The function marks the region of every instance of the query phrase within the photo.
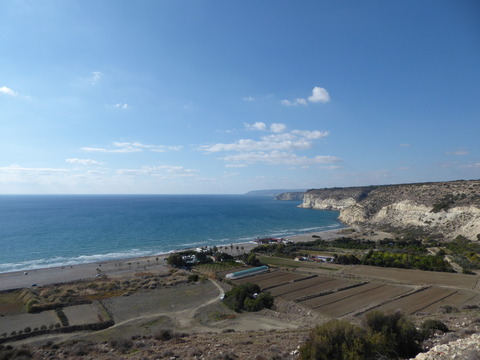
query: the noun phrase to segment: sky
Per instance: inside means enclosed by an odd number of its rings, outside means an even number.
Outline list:
[[[475,0],[332,1],[314,0],[260,0],[256,1],[188,0],[1,0],[0,5],[0,194],[239,194],[262,189],[302,189],[475,179],[480,179],[480,2]]]

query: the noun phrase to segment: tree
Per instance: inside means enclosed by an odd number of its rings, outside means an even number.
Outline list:
[[[186,264],[181,255],[176,253],[174,253],[170,255],[169,256],[167,259],[167,264],[171,266],[177,267],[181,267],[186,265]]]
[[[254,253],[250,253],[247,258],[246,260],[246,264],[249,265],[253,266],[257,266],[261,265],[261,263],[259,259],[258,259]]]

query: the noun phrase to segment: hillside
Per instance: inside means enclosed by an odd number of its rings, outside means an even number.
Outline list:
[[[480,230],[480,181],[476,180],[462,181],[360,187],[319,189],[306,191],[301,207],[319,209],[336,210],[340,211],[339,219],[350,226],[361,226],[384,227],[399,229],[415,228],[442,235],[446,238],[453,238],[459,235],[463,235],[472,240],[476,240]]]

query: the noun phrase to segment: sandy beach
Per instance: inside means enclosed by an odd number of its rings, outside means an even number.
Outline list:
[[[98,275],[104,275],[112,277],[121,276],[125,276],[143,272],[164,273],[168,272],[168,268],[165,260],[169,254],[160,254],[155,256],[114,260],[106,262],[82,264],[69,266],[38,269],[0,274],[0,291],[29,287],[33,285],[39,286],[85,279],[94,278]],[[287,238],[295,242],[315,240],[312,235],[320,236],[324,239],[328,240],[341,236],[338,232],[345,229],[335,229],[326,231],[308,233]],[[228,245],[220,245],[228,248],[226,252],[235,255],[239,255],[244,252],[248,252],[258,244],[251,242],[234,244],[233,251]],[[236,250],[237,245],[239,248],[243,247],[243,250]],[[181,249],[180,251],[184,251],[188,249]]]

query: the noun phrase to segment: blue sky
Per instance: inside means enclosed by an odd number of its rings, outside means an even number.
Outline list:
[[[205,194],[242,193],[256,189],[298,189],[480,178],[480,3],[474,0],[374,1],[223,1],[151,0],[133,1],[53,0],[37,1],[5,0],[0,2],[0,194],[82,193],[118,193]]]

